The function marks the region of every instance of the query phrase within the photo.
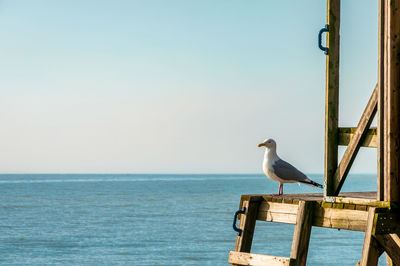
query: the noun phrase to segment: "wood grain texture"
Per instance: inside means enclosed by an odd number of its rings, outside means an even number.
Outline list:
[[[361,231],[365,231],[368,213],[366,205],[357,205],[353,204],[353,209],[345,208],[347,203],[332,203],[326,204],[323,202],[314,202],[312,217],[312,226]],[[263,201],[260,205],[259,212],[257,216],[257,220],[272,222],[278,222],[292,224],[296,224],[298,217],[299,203],[281,203],[277,202]]]
[[[371,128],[369,129],[368,129],[360,143],[361,147],[366,147],[377,148],[378,144],[377,128]],[[352,138],[354,138],[357,128],[344,127],[340,127],[338,130],[339,137],[338,138],[338,145],[347,146],[350,142]]]
[[[376,192],[343,192],[338,195],[340,196],[330,197],[326,197],[321,193],[288,194],[280,195],[281,196],[265,194],[242,195],[242,201],[247,200],[257,202],[262,202],[260,208],[265,209],[266,204],[275,203],[298,204],[300,200],[311,201],[315,201],[319,204],[343,204],[343,208],[350,209],[354,209],[355,205],[357,206],[364,205],[364,207],[368,206],[372,206],[382,208],[400,208],[399,204],[394,202],[378,201],[376,199]],[[294,211],[289,213],[294,215]]]
[[[363,247],[361,259],[359,265],[364,266],[374,266],[378,265],[378,262],[379,258],[382,253],[382,249],[377,241],[373,236],[373,232],[375,231],[376,221],[376,208],[372,207],[369,210],[367,224],[365,232]]]
[[[379,23],[378,30],[378,93],[377,116],[377,200],[384,200],[384,157],[385,152],[384,135],[385,121],[384,116],[385,104],[384,83],[385,77],[384,73],[385,67],[385,25],[385,5],[384,0],[379,0],[379,15],[378,19]]]
[[[387,141],[388,123],[388,77],[389,71],[388,67],[389,43],[389,28],[388,1],[383,0],[383,5],[382,7],[384,16],[383,19],[384,23],[383,30],[384,28],[383,39],[384,37],[383,44],[384,45],[383,52],[384,57],[383,60],[383,81],[381,81],[383,84],[383,110],[384,108],[383,117],[383,130],[382,134],[383,142],[382,144],[384,152],[383,157],[383,185],[379,185],[383,187],[383,193],[384,201],[386,198],[386,182],[389,171],[388,170],[388,145]]]
[[[350,141],[339,165],[335,173],[333,183],[333,195],[335,196],[339,194],[342,186],[345,180],[357,154],[361,146],[361,144],[372,122],[377,110],[378,92],[378,86],[376,86],[361,117],[353,137]]]
[[[395,265],[389,255],[386,253],[386,256],[387,266],[395,266]]]
[[[313,213],[313,209],[314,203],[310,201],[300,201],[297,216],[296,222],[292,244],[291,253],[290,257],[296,260],[296,266],[305,266],[306,264],[309,244],[312,226]]]
[[[246,252],[250,252],[253,238],[256,221],[257,216],[260,202],[254,202],[247,200],[249,201],[242,201],[240,208],[241,210],[244,206],[246,209],[246,213],[240,215],[240,219],[239,228],[242,229],[242,234],[236,238],[235,251]]]
[[[257,254],[248,253],[231,251],[229,257],[229,263],[231,263],[237,265],[245,265],[264,266],[262,265],[269,266],[291,266],[295,265],[295,261],[293,259],[284,257],[273,256]]]
[[[377,213],[377,219],[375,228],[374,235],[385,234],[397,233],[400,232],[400,214],[397,209],[390,212]]]
[[[400,118],[399,120],[400,112],[400,0],[387,1],[387,16],[388,22],[386,43],[387,53],[387,73],[385,77],[386,81],[385,84],[387,100],[385,104],[385,117],[387,121],[387,125],[385,129],[385,161],[384,196],[384,200],[391,201],[400,202]]]
[[[359,231],[364,231],[366,227],[367,218],[368,214],[367,210],[353,210],[347,209],[329,208],[325,208],[317,205],[314,209],[313,220],[312,224],[315,226],[321,227],[341,229]]]
[[[386,234],[384,235],[376,235],[375,238],[384,249],[385,251],[390,257],[395,265],[400,265],[400,239],[398,235],[396,234]]]
[[[265,221],[276,222],[295,224],[297,218],[298,204],[290,204],[264,201],[260,205],[259,212],[257,216],[257,220],[261,220]]]
[[[331,196],[334,192],[334,176],[338,163],[338,128],[339,106],[339,71],[340,31],[340,0],[327,0],[327,22],[329,25],[329,31],[327,35],[327,45],[329,49],[329,53],[326,57],[326,82],[325,105],[325,136],[324,181],[324,195]]]

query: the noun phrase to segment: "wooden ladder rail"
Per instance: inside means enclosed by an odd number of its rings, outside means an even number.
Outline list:
[[[306,201],[299,201],[295,227],[290,258],[250,253],[255,226],[260,205],[260,201],[253,201],[249,200],[241,201],[240,208],[246,207],[246,213],[241,215],[239,227],[242,231],[241,235],[237,236],[235,247],[235,251],[231,251],[229,257],[229,262],[233,265],[274,265],[301,266],[305,266],[306,264],[307,257],[312,226],[313,208],[314,202]]]
[[[301,266],[306,265],[307,258],[310,239],[312,226],[313,208],[314,202],[306,201],[299,201],[299,208],[297,213],[296,222],[292,244],[291,254],[290,257],[296,261],[296,265]]]
[[[240,221],[239,227],[243,232],[237,236],[235,246],[235,251],[241,252],[245,252],[250,253],[253,238],[256,222],[259,209],[260,201],[254,200],[253,201],[251,197],[247,200],[241,200],[240,209],[246,208],[246,212],[239,217]]]

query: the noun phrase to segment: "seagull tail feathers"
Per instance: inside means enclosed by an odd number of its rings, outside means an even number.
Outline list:
[[[313,186],[321,188],[322,188],[324,187],[320,184],[309,179],[305,181],[301,181],[301,183],[302,183]]]

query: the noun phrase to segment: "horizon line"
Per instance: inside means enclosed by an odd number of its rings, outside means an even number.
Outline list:
[[[188,172],[180,173],[176,173],[170,172],[172,173],[148,172],[92,172],[0,172],[0,175],[30,175],[28,174],[37,175],[93,175],[266,175],[263,173],[252,173],[248,172],[232,173],[227,172],[225,173],[221,172],[211,173],[213,172],[195,173]],[[355,174],[360,175],[375,175],[378,173],[355,172],[357,173],[349,173],[350,176]],[[323,175],[323,173],[305,173],[311,175]]]

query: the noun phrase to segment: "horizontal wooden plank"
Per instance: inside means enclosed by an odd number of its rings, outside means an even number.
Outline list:
[[[336,208],[334,204],[331,204],[330,207],[315,205],[313,214],[312,225],[315,226],[340,229],[363,231],[365,230],[368,213],[366,206],[360,210],[356,209],[345,209],[338,205]],[[296,204],[290,204],[274,202],[261,202],[257,219],[258,220],[273,222],[278,222],[291,224],[295,224],[297,215],[298,205]]]
[[[325,227],[330,228],[350,230],[361,231],[365,231],[367,220],[368,214],[368,210],[356,210],[333,208],[324,208],[320,206],[316,206],[314,210],[313,222],[313,226]]]
[[[379,208],[390,208],[395,206],[395,204],[390,202],[384,201],[377,201],[376,199],[364,198],[350,197],[346,197],[339,195],[341,196],[331,197],[326,197],[323,199],[327,202],[336,203],[350,204],[371,206]],[[369,192],[371,196],[376,196],[376,192]]]
[[[257,254],[232,251],[231,250],[229,257],[229,263],[239,265],[255,265],[259,266],[263,265],[274,266],[290,266],[295,265],[295,260],[290,258],[273,256]]]
[[[338,145],[347,146],[350,142],[350,141],[353,137],[356,130],[356,128],[342,127],[338,130],[339,137],[338,138]],[[377,134],[377,130],[376,128],[372,128],[367,131],[367,132],[365,137],[361,144],[362,147],[371,147],[376,148],[378,143]]]
[[[257,220],[273,222],[277,222],[295,224],[298,208],[298,202],[303,200],[316,202],[314,212],[312,225],[316,226],[340,229],[354,230],[359,231],[364,231],[366,227],[368,212],[368,207],[377,207],[379,213],[387,213],[387,211],[398,208],[397,204],[383,201],[376,201],[376,192],[349,192],[342,193],[337,197],[324,198],[322,193],[298,194],[286,194],[278,196],[270,195],[246,195],[246,198],[253,201],[260,201],[260,207],[257,216]],[[391,226],[389,231],[388,223],[392,224],[391,215],[386,218],[382,215],[379,222],[386,225],[378,226],[378,233],[395,231]]]
[[[400,206],[393,202],[384,201],[380,201],[376,200],[376,192],[344,192],[339,194],[339,196],[329,197],[324,197],[322,193],[291,194],[275,195],[271,195],[267,194],[263,195],[242,195],[242,200],[244,199],[254,201],[264,201],[282,203],[287,203],[298,204],[298,202],[302,200],[309,201],[315,201],[321,204],[323,202],[340,203],[344,203],[343,208],[348,208],[350,207],[345,205],[363,205],[376,207],[381,208],[400,208]]]
[[[295,224],[297,215],[298,205],[296,204],[283,203],[275,202],[263,201],[260,205],[257,220],[262,220],[264,221],[277,222]]]

